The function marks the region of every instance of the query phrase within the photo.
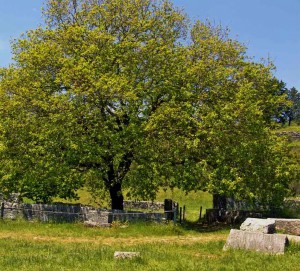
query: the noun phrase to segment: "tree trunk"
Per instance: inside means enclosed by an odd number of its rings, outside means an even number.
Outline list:
[[[109,157],[108,156],[107,161],[109,165],[109,169],[106,181],[106,185],[109,189],[111,200],[111,206],[112,210],[123,210],[123,204],[122,185],[122,181],[123,179],[126,175],[130,168],[130,166],[133,160],[133,156],[132,152],[127,152],[129,153],[124,154],[117,170],[114,167],[113,162],[114,158],[113,157]],[[118,178],[115,177],[118,176]]]
[[[114,210],[123,210],[123,197],[121,189],[121,183],[115,183],[109,188],[111,200],[111,209]]]

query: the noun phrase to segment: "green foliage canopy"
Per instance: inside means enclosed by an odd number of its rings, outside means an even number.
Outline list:
[[[271,72],[272,66],[253,62],[247,58],[244,46],[228,37],[228,32],[222,28],[199,22],[190,27],[186,17],[168,1],[138,0],[63,0],[57,1],[49,0],[45,11],[46,27],[29,31],[13,44],[14,64],[1,70],[0,85],[0,126],[1,146],[0,187],[5,191],[13,191],[38,201],[48,202],[53,196],[74,197],[77,189],[88,184],[94,192],[99,189],[110,191],[113,209],[122,209],[122,187],[127,187],[133,196],[154,197],[158,187],[180,187],[187,191],[201,189],[245,199],[271,201],[283,198],[287,191],[290,180],[296,177],[296,165],[289,157],[285,142],[272,134],[269,128],[271,118],[284,99],[275,94],[278,87]]]

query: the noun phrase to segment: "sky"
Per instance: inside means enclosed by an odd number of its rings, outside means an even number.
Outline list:
[[[228,27],[231,32],[231,36],[247,46],[249,55],[258,61],[262,58],[266,59],[270,58],[274,63],[276,67],[275,76],[286,83],[289,88],[295,86],[300,92],[300,0],[172,0],[175,6],[182,8],[189,16],[193,20],[209,20],[216,24],[220,24],[224,27]],[[10,41],[18,37],[27,30],[33,29],[43,24],[43,20],[41,14],[41,10],[44,0],[0,0],[0,67],[4,67],[8,65],[12,62],[11,57]]]

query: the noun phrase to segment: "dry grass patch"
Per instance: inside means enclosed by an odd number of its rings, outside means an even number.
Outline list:
[[[176,244],[187,245],[193,243],[205,243],[217,241],[225,241],[227,237],[228,233],[210,234],[202,234],[198,236],[168,236],[160,237],[162,236],[132,237],[107,237],[103,236],[85,237],[73,237],[51,236],[47,236],[39,235],[34,233],[14,232],[0,232],[0,239],[9,239],[29,241],[45,242],[68,243],[90,243],[98,245],[107,245],[111,246],[116,245],[122,245],[131,246],[141,244],[151,244],[155,243]]]

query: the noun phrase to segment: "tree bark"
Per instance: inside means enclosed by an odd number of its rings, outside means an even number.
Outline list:
[[[123,210],[123,197],[121,187],[121,183],[114,183],[116,184],[111,184],[113,185],[109,188],[111,200],[111,209],[114,210]]]

